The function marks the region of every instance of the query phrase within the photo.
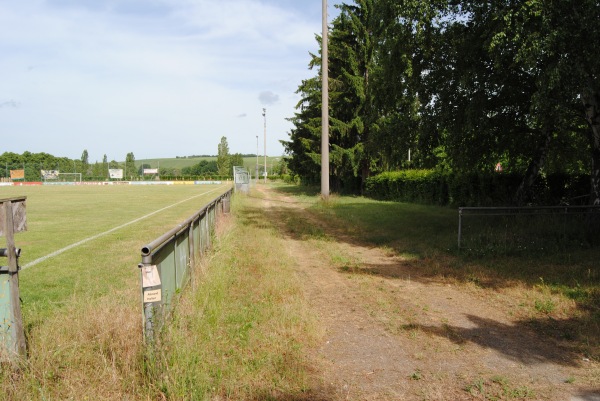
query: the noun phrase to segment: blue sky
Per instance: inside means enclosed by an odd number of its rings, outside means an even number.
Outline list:
[[[278,140],[287,139],[291,124],[285,119],[293,116],[298,97],[295,92],[301,80],[316,74],[308,70],[309,52],[317,52],[315,34],[321,31],[321,0],[0,0],[0,152],[42,152],[78,159],[86,148],[91,161],[101,161],[104,154],[111,160],[123,160],[129,151],[138,159],[182,156],[196,154],[215,154],[221,137],[226,136],[232,153],[255,153],[259,135],[259,154],[263,153],[263,107],[267,109],[267,155],[278,156],[284,152]],[[329,0],[329,21],[337,11]]]

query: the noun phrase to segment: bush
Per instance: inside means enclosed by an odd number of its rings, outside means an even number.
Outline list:
[[[290,184],[301,185],[302,183],[302,181],[300,176],[295,174],[284,174],[282,177],[283,181],[286,183]]]
[[[442,174],[433,170],[403,170],[405,171],[388,172],[366,179],[366,195],[379,199],[431,204],[438,204],[443,205],[448,203],[448,188],[447,183]]]
[[[508,206],[514,204],[514,198],[522,179],[521,175],[513,173],[486,173],[478,172],[458,174],[444,173],[434,170],[402,170],[404,171],[387,172],[368,178],[365,187],[366,195],[376,199],[429,204],[460,206]],[[539,177],[534,186],[532,203],[538,205],[549,205],[586,203],[587,199],[585,195],[589,192],[589,176],[574,176],[554,174]]]
[[[207,174],[205,175],[178,175],[180,176],[166,175],[160,176],[160,181],[223,181],[232,180],[232,176],[222,176],[214,174]]]

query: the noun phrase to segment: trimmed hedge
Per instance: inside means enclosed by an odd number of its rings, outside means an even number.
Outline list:
[[[448,203],[448,185],[442,174],[431,170],[402,170],[404,171],[387,172],[371,177],[366,180],[366,185],[365,189],[367,196],[378,199],[420,203],[444,205]]]
[[[505,206],[514,204],[514,197],[522,179],[522,175],[505,173],[490,173],[448,174],[433,170],[405,170],[383,173],[366,179],[365,194],[376,199],[428,204],[460,206]],[[532,203],[539,205],[580,204],[586,204],[585,195],[589,194],[589,176],[572,176],[564,174],[556,174],[545,177],[539,177],[534,187]]]
[[[161,175],[160,178],[161,181],[223,181],[232,180],[232,176],[223,176],[214,174],[207,174],[203,175],[181,175],[177,176],[171,175]]]

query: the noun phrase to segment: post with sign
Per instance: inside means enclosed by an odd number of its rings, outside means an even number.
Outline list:
[[[152,342],[154,337],[155,315],[155,307],[160,306],[162,299],[162,287],[159,272],[157,266],[149,264],[147,260],[142,263],[139,266],[141,274],[142,290],[142,296],[144,320],[144,331],[146,340]]]
[[[0,234],[6,238],[6,248],[0,248],[0,256],[6,257],[8,261],[7,266],[0,267],[0,341],[2,345],[0,352],[0,360],[9,360],[16,363],[19,358],[26,357],[26,345],[22,319],[19,290],[18,261],[20,250],[15,247],[14,234],[27,230],[26,221],[25,203],[26,197],[0,199]]]

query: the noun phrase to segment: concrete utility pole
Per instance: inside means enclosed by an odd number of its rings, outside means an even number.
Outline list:
[[[328,114],[329,110],[328,93],[328,36],[327,13],[327,0],[322,0],[322,127],[321,131],[322,136],[321,145],[321,196],[325,199],[329,199],[329,118]]]
[[[256,135],[256,145],[257,143],[256,152],[256,183],[258,183],[259,179],[259,172],[258,161],[259,143],[258,135]]]
[[[266,147],[266,108],[263,108],[264,126],[264,181],[266,184],[267,180],[267,174]]]

